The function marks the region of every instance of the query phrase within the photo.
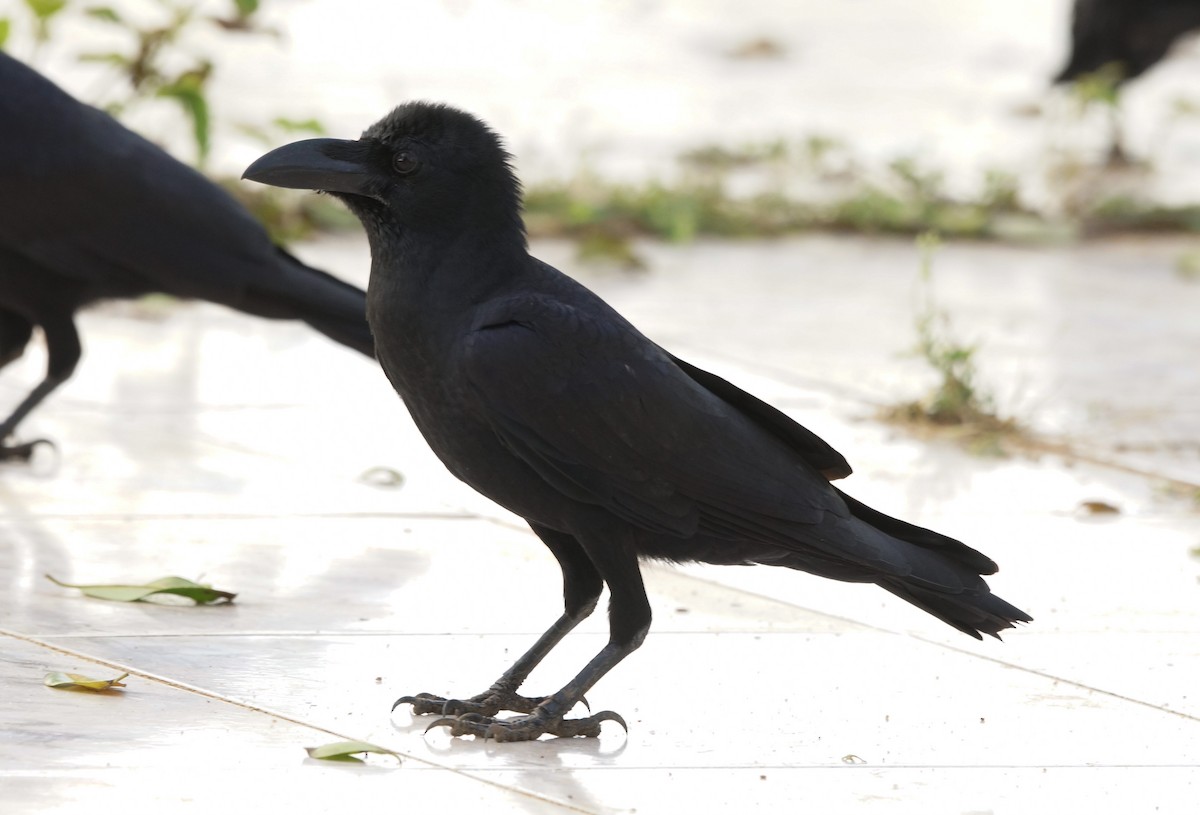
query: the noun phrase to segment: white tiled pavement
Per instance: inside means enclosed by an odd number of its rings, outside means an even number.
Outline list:
[[[30,420],[22,435],[54,438],[60,453],[0,470],[0,806],[3,813],[199,811],[589,813],[823,812],[887,813],[1194,812],[1200,786],[1200,566],[1188,551],[1200,543],[1200,512],[1149,477],[1059,458],[984,460],[882,427],[846,384],[879,382],[908,342],[904,320],[871,319],[878,287],[855,284],[821,306],[872,324],[879,343],[859,343],[828,388],[804,379],[805,347],[785,330],[760,349],[736,342],[737,324],[714,325],[705,309],[679,313],[697,281],[670,267],[676,250],[703,264],[702,249],[661,250],[650,278],[590,280],[674,350],[768,397],[836,444],[857,468],[846,489],[884,510],[962,537],[1002,563],[992,587],[1037,619],[1001,642],[976,643],[879,591],[766,568],[646,568],[656,622],[647,643],[588,694],[594,706],[623,713],[631,731],[607,724],[601,739],[497,745],[432,733],[390,703],[404,693],[473,694],[487,685],[558,613],[558,570],[535,537],[441,470],[375,367],[297,325],[258,322],[205,305],[104,308],[82,319],[86,354],[77,376]],[[43,579],[45,573],[71,582],[115,582],[179,574],[239,593],[232,606],[201,607],[92,601]],[[558,688],[605,640],[602,613],[562,644],[530,680],[531,690]],[[404,757],[355,767],[308,760],[302,748],[343,738],[376,741]],[[777,261],[805,268],[863,255],[862,243],[816,239],[776,247]],[[131,677],[121,694],[94,696],[47,689],[41,679],[49,669]],[[764,291],[745,328],[803,319],[803,288]],[[304,249],[308,256],[362,280],[362,247],[340,242]],[[0,377],[0,402],[10,405],[40,373],[34,352]],[[405,474],[399,489],[364,483],[359,476],[379,465]],[[1100,498],[1122,509],[1117,517],[1084,518],[1075,507]],[[766,250],[710,246],[725,262]],[[1028,366],[1039,371],[1049,348],[1032,349]],[[814,372],[829,359],[809,346]],[[1020,370],[1020,350],[1001,358]],[[787,362],[797,378],[773,375]],[[541,252],[561,262],[562,246]]]

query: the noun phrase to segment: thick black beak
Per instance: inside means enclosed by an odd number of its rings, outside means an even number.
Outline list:
[[[327,191],[372,196],[371,182],[372,174],[367,163],[369,147],[362,142],[323,138],[304,140],[283,146],[264,155],[251,164],[241,178],[279,187]]]

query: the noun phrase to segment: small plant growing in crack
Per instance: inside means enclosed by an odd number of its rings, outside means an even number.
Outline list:
[[[1001,455],[1005,453],[1004,441],[1021,431],[1014,420],[997,416],[993,397],[980,385],[976,360],[977,344],[966,344],[955,337],[949,313],[938,305],[933,292],[932,267],[939,240],[934,233],[923,233],[916,239],[920,256],[917,295],[918,301],[914,320],[917,342],[914,351],[936,371],[939,377],[937,385],[924,398],[887,408],[883,411],[884,419],[919,429],[944,432],[962,439],[972,451],[980,454]]]

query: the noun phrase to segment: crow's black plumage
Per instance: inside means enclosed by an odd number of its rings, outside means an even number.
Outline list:
[[[542,735],[596,735],[611,711],[573,721],[563,718],[595,681],[643,642],[651,614],[639,571],[638,558],[784,566],[844,581],[876,583],[969,635],[994,634],[1030,617],[991,593],[980,576],[997,570],[991,559],[955,540],[883,515],[850,498],[829,483],[851,473],[844,458],[810,431],[734,385],[674,357],[649,340],[588,289],[528,254],[519,208],[520,189],[498,137],[475,118],[449,107],[413,102],[400,106],[355,141],[309,140],[279,148],[248,167],[245,178],[282,186],[325,190],[343,199],[365,225],[373,256],[367,308],[381,365],[434,451],[457,477],[526,520],[559,561],[564,575],[564,614],[488,691],[464,702],[424,694],[400,699],[421,713],[443,713],[452,732],[521,741]],[[610,641],[570,683],[544,700],[516,695],[527,674],[596,604],[604,583],[610,588]],[[528,715],[495,720],[500,709]]]
[[[1067,62],[1055,78],[1055,82],[1067,82],[1109,66],[1114,66],[1116,82],[1124,82],[1139,76],[1163,58],[1174,43],[1186,33],[1200,28],[1200,3],[1195,0],[1075,0],[1071,30],[1071,49]]]
[[[211,301],[262,317],[302,320],[333,339],[370,356],[374,348],[365,316],[365,292],[306,265],[272,243],[263,229],[241,205],[209,180],[126,128],[104,112],[78,102],[34,70],[0,52],[0,367],[21,356],[35,325],[44,331],[49,357],[46,377],[0,425],[0,458],[29,454],[30,445],[2,446],[28,412],[71,375],[82,351],[73,315],[79,308],[102,299],[135,297],[152,291]]]

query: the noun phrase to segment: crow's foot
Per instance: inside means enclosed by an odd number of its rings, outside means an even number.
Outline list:
[[[34,451],[38,445],[43,444],[54,447],[53,443],[46,439],[36,439],[32,441],[18,444],[11,445],[4,443],[0,443],[0,461],[13,461],[28,462],[32,458]]]
[[[426,693],[402,697],[394,703],[392,710],[402,704],[411,704],[413,715],[436,714],[449,717],[456,717],[471,714],[487,717],[493,717],[502,710],[520,713],[532,713],[545,698],[524,697],[504,688],[492,687],[488,691],[466,700],[449,699]]]
[[[554,716],[539,708],[530,714],[506,719],[498,719],[473,713],[469,713],[459,716],[444,716],[431,723],[425,732],[435,727],[446,726],[453,737],[472,735],[485,740],[493,739],[499,742],[529,741],[538,739],[541,735],[548,734],[561,738],[582,737],[599,737],[603,721],[616,721],[628,732],[628,728],[623,718],[614,711],[604,711],[581,719],[566,719],[561,716]]]

